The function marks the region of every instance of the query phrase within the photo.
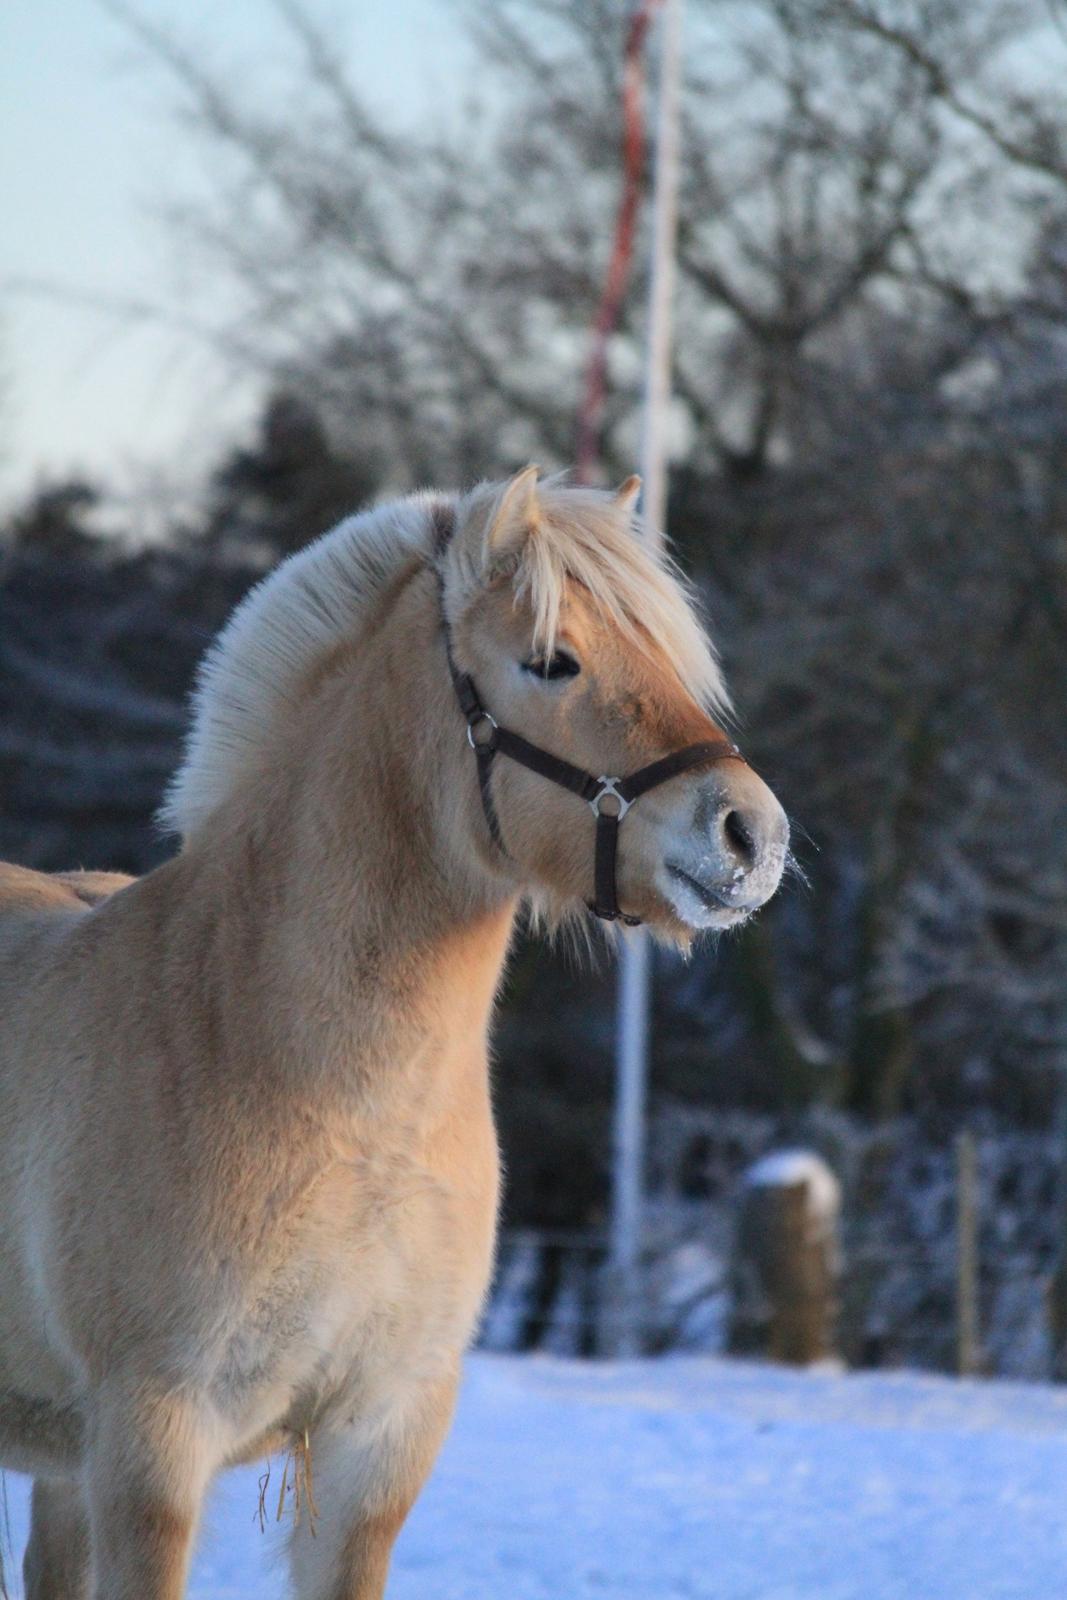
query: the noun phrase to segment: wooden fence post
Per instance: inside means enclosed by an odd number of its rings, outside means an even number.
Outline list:
[[[734,1353],[760,1355],[803,1366],[834,1357],[840,1260],[838,1233],[841,1189],[827,1164],[811,1151],[777,1151],[764,1157],[746,1172],[732,1265],[732,1306],[729,1346]]]
[[[1046,1304],[1051,1352],[1051,1376],[1057,1382],[1067,1381],[1067,1057],[1060,1066],[1060,1082],[1055,1127],[1058,1166],[1057,1177],[1057,1211],[1058,1223],[1056,1255],[1048,1283]]]
[[[981,1370],[981,1355],[979,1321],[978,1204],[977,1189],[977,1156],[975,1138],[968,1129],[958,1135],[956,1150],[957,1162],[957,1365],[960,1376],[974,1375]]]

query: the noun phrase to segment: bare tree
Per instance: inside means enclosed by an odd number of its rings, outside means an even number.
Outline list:
[[[708,594],[749,714],[746,741],[825,852],[809,864],[815,893],[789,902],[737,946],[735,984],[752,1054],[767,1055],[799,1099],[817,1094],[886,1114],[930,1081],[912,1068],[936,1054],[959,1073],[976,1051],[1005,1060],[1032,1038],[1036,1078],[1059,1037],[1041,999],[1062,963],[1062,837],[1045,843],[1061,786],[1064,587],[1061,441],[1067,428],[1067,343],[1064,339],[1067,111],[1025,54],[1067,50],[1038,0],[702,0],[689,9],[679,303],[677,456],[671,528]],[[617,198],[624,7],[611,0],[508,0],[468,9],[476,72],[422,128],[402,132],[370,112],[327,33],[299,0],[274,0],[292,42],[292,92],[268,104],[212,69],[206,53],[120,0],[106,0],[166,77],[188,129],[208,154],[212,193],[166,209],[191,273],[226,285],[234,316],[206,334],[324,426],[315,470],[279,490],[279,461],[260,450],[221,477],[211,533],[219,550],[240,523],[283,530],[286,543],[349,487],[462,480],[530,458],[561,466],[572,457],[577,396]],[[643,294],[638,275],[612,346],[603,468],[621,474],[634,454]]]

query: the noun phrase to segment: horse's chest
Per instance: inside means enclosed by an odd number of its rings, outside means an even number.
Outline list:
[[[296,1425],[335,1407],[350,1411],[368,1410],[390,1402],[397,1388],[431,1376],[469,1341],[490,1272],[496,1201],[496,1166],[478,1183],[451,1181],[408,1162],[389,1175],[339,1167],[321,1189],[283,1254],[264,1278],[229,1342],[219,1381],[220,1398],[233,1418],[251,1426],[288,1416]]]

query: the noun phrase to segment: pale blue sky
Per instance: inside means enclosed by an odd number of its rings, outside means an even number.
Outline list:
[[[83,306],[14,289],[17,281],[44,280],[101,298],[167,300],[175,278],[170,239],[151,209],[201,178],[189,141],[171,119],[172,87],[106,11],[106,0],[0,0],[0,448],[0,502],[8,501],[46,473],[95,472],[123,489],[145,488],[161,472],[165,487],[188,489],[248,426],[256,401],[252,384],[238,381],[200,345],[174,331],[131,326]],[[466,86],[469,57],[460,21],[460,0],[304,0],[344,48],[356,83],[379,107],[407,121],[444,114]],[[153,21],[171,28],[243,85],[265,95],[284,80],[284,62],[293,45],[270,0],[124,0]],[[1049,25],[1024,41],[1009,64],[1024,85],[1058,93],[1063,74],[1065,33]],[[198,321],[210,321],[213,307],[197,303],[189,308]]]
[[[45,473],[98,470],[133,482],[154,465],[206,465],[249,418],[251,395],[213,364],[209,356],[174,333],[124,328],[94,311],[12,290],[15,280],[46,279],[106,297],[158,297],[169,280],[167,236],[151,217],[153,197],[172,193],[174,175],[195,180],[195,170],[181,134],[169,119],[167,85],[96,0],[3,0],[0,10],[0,366],[6,392],[0,411],[0,493],[6,500]],[[356,81],[375,99],[409,120],[442,100],[464,55],[456,8],[444,0],[314,0],[314,14],[330,23],[349,56]],[[268,86],[286,47],[286,36],[268,0],[133,0],[147,17],[176,27],[184,40],[201,41],[215,61],[246,80],[256,74]]]

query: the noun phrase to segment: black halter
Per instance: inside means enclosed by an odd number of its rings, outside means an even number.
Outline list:
[[[458,703],[467,723],[467,739],[475,755],[483,809],[492,839],[503,855],[508,855],[491,791],[493,762],[499,753],[577,795],[589,805],[596,819],[594,870],[595,895],[589,906],[596,916],[607,921],[620,920],[628,926],[639,926],[641,919],[621,912],[617,899],[616,866],[619,825],[634,802],[645,793],[685,771],[724,760],[745,760],[735,745],[726,739],[694,744],[668,754],[625,777],[596,776],[529,742],[521,735],[499,725],[483,705],[471,675],[459,669],[454,659],[450,627],[441,607],[447,660]]]

